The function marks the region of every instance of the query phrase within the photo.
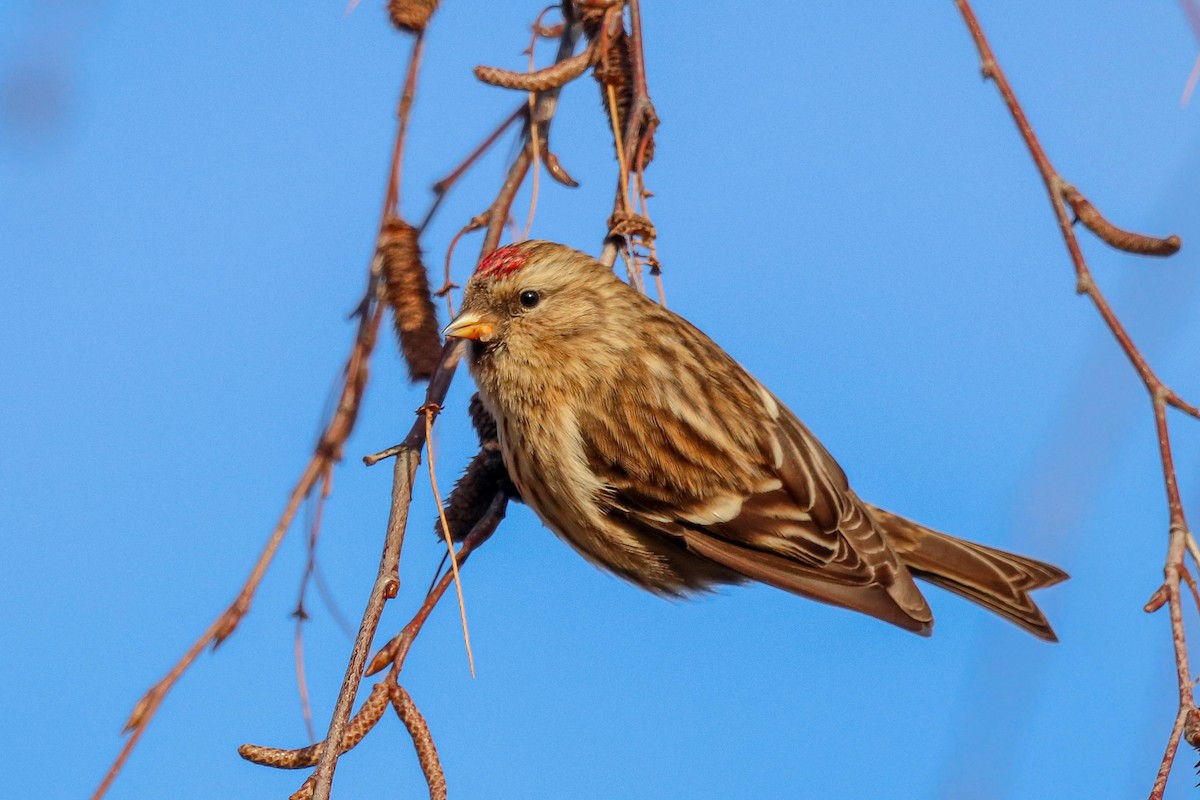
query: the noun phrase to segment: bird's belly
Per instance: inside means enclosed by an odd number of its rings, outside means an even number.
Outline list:
[[[660,594],[674,596],[710,588],[715,584],[740,582],[739,576],[688,550],[682,539],[617,509],[605,501],[605,489],[586,462],[577,432],[565,420],[560,427],[535,426],[531,429],[512,423],[499,425],[501,447],[506,467],[523,500],[531,507],[546,526],[590,562],[641,587]]]

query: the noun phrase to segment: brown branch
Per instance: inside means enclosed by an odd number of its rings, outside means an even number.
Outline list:
[[[499,125],[450,173],[435,183],[432,188],[435,198],[418,228],[422,233],[428,225],[448,192],[457,182],[491,147],[508,128],[519,119],[525,118],[528,110],[526,103],[522,103]]]
[[[379,567],[352,651],[325,741],[344,742],[350,708],[359,685],[368,653],[386,601],[396,596],[399,586],[399,562],[411,499],[414,475],[419,461],[419,450],[407,450],[397,456],[394,470],[391,511]],[[314,777],[313,800],[329,800],[333,773],[340,753],[336,747],[322,749]]]
[[[404,148],[412,105],[415,96],[416,84],[424,48],[424,34],[423,29],[417,35],[411,51],[405,81],[397,108],[398,123],[389,170],[389,181],[385,195],[382,219],[399,216],[399,201]]]
[[[641,171],[645,165],[640,159],[650,159],[648,151],[658,120],[649,96],[645,67],[640,9],[640,0],[628,0],[630,12],[629,54],[631,63],[632,91],[632,101],[625,121],[626,127],[624,138],[626,147],[626,159],[635,171]]]
[[[92,796],[93,800],[103,797],[137,744],[164,699],[177,681],[208,646],[217,647],[233,632],[249,610],[252,600],[301,504],[311,493],[320,478],[341,458],[342,447],[353,428],[366,379],[369,361],[377,336],[382,310],[374,301],[374,281],[372,277],[363,302],[364,313],[360,315],[357,335],[345,368],[342,391],[334,413],[315,447],[311,459],[293,488],[282,513],[242,588],[231,605],[219,615],[167,673],[136,704],[124,728],[129,737]]]
[[[369,374],[369,361],[375,345],[383,308],[378,302],[380,283],[380,260],[377,253],[370,266],[365,292],[357,308],[358,330],[345,368],[342,388],[334,413],[323,432],[305,469],[293,488],[278,521],[244,585],[232,604],[207,628],[164,677],[137,702],[124,729],[129,737],[94,793],[93,800],[103,797],[127,760],[169,691],[207,646],[217,647],[233,632],[249,610],[254,595],[303,501],[310,496],[319,479],[329,480],[333,466],[341,460],[345,443],[354,428]],[[404,141],[423,44],[423,36],[418,35],[411,53],[404,89],[398,107],[399,119],[381,217],[381,226],[398,204],[399,184]],[[425,2],[431,12],[436,3]]]
[[[453,581],[453,575],[447,572],[439,580],[427,595],[419,609],[401,631],[378,651],[367,668],[366,675],[373,675],[392,664],[398,672],[402,668],[409,649],[433,610]],[[505,516],[507,505],[507,495],[496,493],[482,518],[475,524],[465,538],[456,555],[460,568],[465,564],[470,554],[489,539]]]
[[[306,546],[306,562],[302,575],[296,605],[291,616],[296,620],[294,632],[294,656],[298,690],[304,722],[310,739],[315,738],[310,701],[304,663],[304,625],[310,619],[305,603],[308,586],[316,571],[316,549],[326,502],[332,491],[331,475],[328,470],[321,480],[321,489],[311,523]]]
[[[601,62],[594,73],[601,84],[610,121],[619,169],[616,194],[600,261],[611,268],[620,254],[626,264],[630,282],[641,291],[645,290],[642,268],[647,265],[655,280],[659,301],[665,305],[665,294],[655,246],[655,231],[649,217],[644,171],[654,152],[654,133],[659,122],[648,93],[639,0],[628,0],[630,30],[626,32],[621,14],[625,3],[599,7],[590,13],[586,25],[590,38],[600,42]],[[636,189],[639,213],[634,212],[630,195]]]
[[[481,214],[474,217],[453,236],[447,250],[444,261],[443,278],[443,285],[433,294],[446,300],[448,315],[452,319],[455,315],[453,300],[451,292],[460,286],[452,281],[452,263],[453,255],[461,238],[468,233],[484,228],[487,223],[487,214]]]
[[[1163,583],[1145,607],[1149,611],[1168,605],[1180,704],[1150,795],[1150,800],[1161,800],[1180,740],[1186,729],[1200,745],[1200,713],[1197,709],[1188,656],[1182,608],[1181,575],[1190,534],[1183,509],[1172,453],[1167,418],[1167,406],[1172,406],[1192,416],[1200,418],[1200,410],[1178,397],[1153,371],[1098,288],[1083,255],[1067,208],[1068,202],[1081,220],[1106,243],[1118,248],[1146,254],[1168,255],[1179,248],[1178,236],[1162,240],[1117,229],[1105,220],[1090,203],[1061,177],[1048,158],[995,57],[968,0],[955,0],[979,53],[983,75],[995,83],[1044,182],[1076,275],[1078,292],[1089,297],[1146,388],[1151,400],[1168,508],[1170,524]]]
[[[480,260],[498,246],[514,198],[523,182],[533,158],[534,147],[531,124],[537,127],[540,137],[548,136],[550,124],[556,110],[561,85],[538,93],[531,117],[527,122],[524,135],[525,143],[512,165],[498,195],[485,213],[488,219],[486,232],[481,247]],[[566,19],[555,61],[560,62],[570,58],[579,35],[579,29],[572,19]],[[564,13],[569,13],[570,3],[564,5]]]

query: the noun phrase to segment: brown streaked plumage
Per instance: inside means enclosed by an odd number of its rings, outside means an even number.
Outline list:
[[[838,464],[797,417],[707,336],[679,316],[643,296],[589,256],[558,244],[535,241],[502,247],[485,260],[467,285],[462,311],[445,333],[471,340],[469,362],[482,399],[496,419],[505,466],[522,497],[551,529],[594,563],[652,592],[679,596],[724,584],[757,580],[809,598],[859,611],[926,636],[932,629],[932,612],[912,578],[920,577],[977,602],[1046,640],[1055,640],[1054,632],[1027,592],[1062,581],[1067,575],[1051,565],[948,536],[861,501]]]

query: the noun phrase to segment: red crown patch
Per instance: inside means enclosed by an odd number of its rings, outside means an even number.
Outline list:
[[[528,253],[524,252],[517,244],[511,244],[497,249],[488,255],[478,266],[476,273],[487,277],[498,278],[507,277],[516,271],[524,264],[528,257]]]

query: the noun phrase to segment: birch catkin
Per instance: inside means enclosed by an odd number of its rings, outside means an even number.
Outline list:
[[[393,217],[385,221],[381,230],[378,249],[385,286],[386,301],[392,310],[398,340],[412,381],[426,380],[432,376],[439,361],[442,347],[434,304],[430,292],[427,271],[421,259],[416,229],[403,220]]]

